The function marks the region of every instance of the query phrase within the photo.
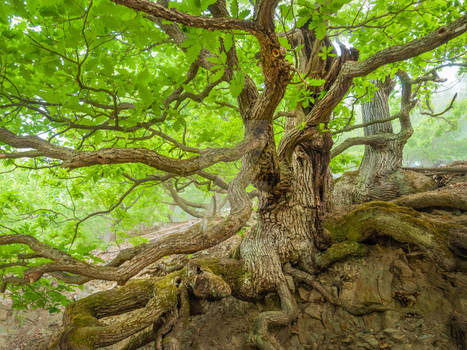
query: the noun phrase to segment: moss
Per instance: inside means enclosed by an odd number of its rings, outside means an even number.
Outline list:
[[[340,261],[348,257],[353,256],[365,256],[368,252],[368,248],[363,244],[359,243],[355,241],[342,241],[334,244],[321,254],[317,255],[316,262],[319,266],[324,267],[331,265],[335,262]]]
[[[92,328],[76,328],[75,325],[64,331],[64,336],[68,345],[71,345],[71,348],[74,349],[90,350],[95,348],[93,345],[94,336],[92,336]],[[62,343],[63,339],[62,338],[59,342],[60,345]]]
[[[164,310],[168,310],[174,307],[178,303],[179,287],[182,279],[186,273],[186,268],[173,272],[163,277],[157,279],[154,283],[154,297],[157,298],[157,305]]]
[[[361,205],[344,216],[333,220],[328,221],[325,225],[335,240],[340,241],[348,240],[353,241],[363,241],[376,231],[393,236],[402,230],[398,224],[407,224],[429,232],[434,230],[434,226],[421,217],[421,214],[410,208],[400,206],[389,202],[373,201]],[[394,229],[394,233],[387,232]],[[396,236],[395,239],[399,240]]]
[[[451,268],[453,263],[452,255],[448,248],[446,240],[446,236],[443,231],[442,226],[428,219],[420,213],[411,208],[400,206],[390,202],[385,202],[375,201],[362,204],[342,217],[331,219],[325,224],[334,240],[338,242],[349,241],[361,242],[370,237],[381,236],[389,236],[401,243],[410,243],[415,245],[424,250],[426,254],[435,260],[440,262],[447,268]]]
[[[231,259],[207,258],[196,259],[196,263],[197,263],[204,269],[211,272],[216,275],[220,276],[230,287],[233,292],[240,290],[241,285],[245,276],[246,272],[243,267],[243,264],[239,260]]]

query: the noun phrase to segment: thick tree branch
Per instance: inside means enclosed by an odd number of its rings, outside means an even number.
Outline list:
[[[455,166],[451,167],[438,167],[440,168],[432,167],[403,167],[404,170],[416,171],[421,172],[425,172],[431,174],[448,174],[459,173],[457,174],[467,173],[467,167],[460,167]]]
[[[255,34],[261,33],[260,28],[254,22],[230,18],[213,18],[201,16],[195,16],[177,11],[176,9],[169,9],[160,4],[145,0],[112,0],[115,4],[123,5],[127,7],[144,13],[153,16],[162,18],[169,21],[192,27],[203,28],[209,30],[240,30]]]
[[[454,21],[448,25],[439,27],[438,29],[424,37],[414,40],[406,44],[393,46],[380,51],[363,61],[357,62],[350,62],[344,65],[343,73],[346,77],[351,78],[367,75],[381,66],[387,64],[408,59],[419,55],[425,52],[430,51],[455,38],[467,31],[467,15],[464,16]]]
[[[16,148],[32,148],[37,150],[41,156],[63,160],[63,166],[72,169],[94,165],[101,164],[142,163],[160,170],[179,175],[187,175],[219,162],[225,162],[234,161],[241,158],[244,154],[264,144],[264,139],[253,135],[233,148],[206,149],[201,152],[199,156],[195,156],[187,159],[177,159],[168,157],[151,150],[144,148],[105,148],[95,151],[80,151],[52,144],[36,136],[19,136],[4,128],[0,128],[0,141]],[[0,158],[18,158],[18,154],[0,154]],[[40,155],[34,151],[34,153],[26,152],[21,154],[28,156],[32,155],[36,156]]]
[[[396,134],[384,133],[366,136],[349,138],[344,141],[340,144],[333,148],[331,152],[331,157],[334,157],[340,154],[349,148],[353,146],[360,145],[369,145],[376,146],[381,145],[381,146],[385,145],[388,141],[395,140],[398,138]]]
[[[269,32],[274,32],[274,13],[275,9],[279,2],[278,0],[257,0],[255,8],[255,18],[259,25],[264,28]]]
[[[336,79],[324,97],[316,103],[316,104],[306,117],[305,126],[303,129],[292,129],[285,134],[279,146],[279,154],[282,159],[289,159],[292,152],[299,143],[308,139],[310,134],[315,127],[320,123],[324,123],[328,122],[333,110],[346,94],[351,85],[353,78],[367,75],[381,66],[391,63],[408,59],[434,49],[439,46],[459,36],[467,31],[467,14],[454,21],[448,25],[440,27],[432,33],[403,45],[399,45],[393,46],[378,52],[367,59],[359,62],[350,60],[345,62]]]
[[[9,282],[26,283],[36,281],[46,273],[50,274],[68,283],[81,284],[93,279],[116,281],[120,284],[123,284],[147,266],[168,255],[177,254],[190,254],[214,246],[239,231],[250,217],[252,210],[251,202],[245,188],[251,182],[255,175],[255,171],[249,167],[243,166],[241,171],[230,184],[228,195],[231,206],[230,214],[225,218],[215,218],[206,222],[198,222],[185,231],[172,233],[168,235],[158,237],[155,241],[124,250],[106,266],[94,265],[79,260],[66,253],[41,242],[31,236],[17,233],[0,236],[0,245],[5,245],[18,243],[28,245],[36,255],[50,259],[52,262],[30,268],[24,274],[24,278],[14,277],[5,278],[3,282]]]

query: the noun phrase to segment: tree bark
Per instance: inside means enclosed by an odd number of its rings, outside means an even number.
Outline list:
[[[365,149],[362,161],[359,170],[359,180],[356,195],[361,202],[372,200],[388,200],[398,195],[400,191],[398,184],[390,179],[391,175],[400,170],[402,165],[403,149],[408,137],[396,137],[381,144],[373,144],[365,145]],[[362,106],[362,115],[363,123],[367,123],[379,120],[383,120],[390,117],[388,98],[392,88],[392,83],[380,84],[379,89],[375,93],[372,100]],[[374,124],[364,127],[364,135],[368,136],[380,134],[393,134],[392,122],[383,122]]]
[[[435,183],[428,177],[412,172],[402,170],[403,152],[404,146],[413,133],[410,121],[409,112],[404,105],[410,105],[411,101],[402,101],[402,106],[399,118],[401,129],[399,133],[394,134],[389,109],[389,96],[393,88],[393,81],[388,79],[384,82],[377,82],[378,89],[370,101],[362,105],[362,117],[364,126],[364,137],[360,138],[366,142],[357,142],[357,144],[365,144],[364,154],[358,172],[345,175],[335,182],[334,196],[336,204],[340,206],[377,200],[390,200],[405,194],[434,189]],[[410,86],[406,92],[410,94]],[[406,88],[403,85],[403,95]]]

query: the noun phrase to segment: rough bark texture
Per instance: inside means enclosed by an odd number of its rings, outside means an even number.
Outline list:
[[[255,287],[264,293],[258,298],[251,283],[268,278],[252,276],[249,266],[240,260],[225,258],[194,258],[186,265],[182,264],[180,270],[151,279],[131,282],[118,289],[92,295],[73,304],[68,308],[64,318],[67,331],[62,333],[62,349],[93,349],[124,338],[131,329],[135,336],[104,349],[136,349],[160,339],[159,349],[254,349],[258,347],[290,349],[351,349],[442,350],[465,349],[465,318],[467,298],[467,256],[464,242],[467,236],[467,216],[465,211],[466,183],[426,193],[429,202],[424,205],[420,194],[409,195],[390,202],[370,202],[356,207],[352,210],[328,218],[325,225],[332,238],[332,244],[314,259],[316,269],[310,275],[298,264],[285,264],[282,277],[283,282],[266,294],[267,284]],[[248,234],[241,244],[240,255],[245,259],[251,239]],[[256,251],[254,256],[274,256],[269,251]],[[291,250],[271,245],[271,249],[286,253]],[[71,339],[81,339],[78,345],[70,347]],[[153,332],[152,324],[155,320],[159,328]],[[445,206],[447,196],[452,204],[449,208]],[[226,250],[217,250],[217,254],[226,255]],[[286,324],[290,327],[268,327]],[[250,329],[255,329],[254,336],[249,335]],[[232,255],[238,257],[238,247]],[[136,313],[126,312],[136,308]]]
[[[342,206],[374,200],[390,200],[402,195],[436,188],[435,182],[422,174],[402,170],[403,149],[407,141],[413,133],[408,110],[399,112],[399,120],[402,128],[398,134],[393,133],[392,121],[378,122],[391,119],[388,100],[394,83],[388,79],[384,84],[379,81],[377,90],[370,101],[362,105],[362,117],[364,126],[364,136],[360,138],[353,138],[343,142],[343,146],[354,144],[365,144],[364,154],[358,172],[345,174],[335,183],[334,196],[336,205]],[[404,93],[410,94],[410,87],[404,86]],[[406,101],[405,105],[409,105],[411,101]],[[402,102],[402,109],[407,108]]]
[[[331,114],[350,88],[353,78],[366,75],[382,65],[407,59],[433,49],[467,31],[467,15],[421,38],[383,50],[362,61],[358,61],[358,51],[340,46],[340,53],[322,58],[321,51],[332,46],[328,38],[319,39],[305,26],[294,31],[289,39],[294,46],[302,46],[296,68],[286,58],[274,27],[274,16],[279,0],[256,0],[253,20],[238,20],[230,17],[224,1],[217,1],[209,6],[210,15],[195,16],[168,8],[166,0],[159,3],[145,0],[112,0],[117,4],[142,12],[157,22],[180,46],[184,39],[181,28],[167,25],[166,21],[186,26],[223,31],[239,30],[254,36],[260,45],[259,59],[265,82],[260,90],[248,76],[237,101],[244,128],[244,140],[234,147],[199,150],[181,145],[187,152],[199,154],[179,159],[164,156],[148,148],[104,148],[93,151],[83,151],[64,147],[31,135],[17,135],[4,127],[0,128],[0,140],[16,149],[34,149],[23,152],[1,153],[0,158],[47,157],[62,161],[62,165],[71,169],[101,164],[142,163],[173,176],[203,175],[204,169],[220,162],[242,161],[240,172],[227,187],[231,210],[228,216],[196,224],[185,231],[161,237],[156,241],[123,251],[115,260],[106,265],[89,264],[40,242],[27,235],[11,234],[0,236],[0,244],[26,243],[38,257],[50,259],[51,263],[30,267],[21,278],[3,282],[31,283],[48,273],[67,282],[82,283],[92,279],[116,280],[123,287],[90,296],[70,305],[64,314],[64,329],[53,346],[66,350],[93,349],[111,345],[129,337],[128,343],[121,345],[125,349],[135,349],[152,342],[156,349],[185,349],[196,348],[188,327],[189,316],[203,309],[203,303],[232,295],[238,299],[254,301],[271,292],[277,293],[278,301],[254,315],[255,323],[246,340],[246,345],[268,350],[287,348],[324,348],[320,336],[311,339],[283,336],[271,333],[273,326],[295,326],[299,311],[296,284],[308,285],[325,300],[324,312],[345,314],[354,331],[363,324],[352,317],[397,309],[408,300],[413,302],[413,291],[392,295],[388,284],[383,291],[371,278],[378,276],[387,284],[391,279],[387,269],[398,257],[380,258],[384,263],[368,265],[368,271],[356,269],[349,278],[356,281],[350,294],[342,294],[347,269],[346,259],[370,253],[379,258],[378,247],[365,248],[372,240],[389,237],[402,247],[406,245],[440,264],[439,268],[450,272],[462,265],[451,252],[451,241],[443,242],[442,237],[452,235],[458,243],[457,226],[440,229],[432,222],[428,224],[412,210],[392,204],[386,205],[379,202],[356,209],[327,227],[334,236],[333,245],[323,224],[329,205],[331,190],[330,162],[332,142],[331,135],[320,131],[320,124],[329,122]],[[245,189],[250,183],[256,187],[258,198],[257,224],[249,231],[231,259],[226,257],[210,260],[197,258],[175,265],[171,272],[144,281],[130,280],[151,264],[167,255],[197,253],[221,243],[239,231],[251,216],[252,204]],[[298,105],[277,148],[275,143],[273,126],[274,114],[296,70],[304,78],[325,80],[322,86],[302,85],[315,101],[306,107]],[[385,168],[375,170],[364,167],[373,180],[400,166],[400,162],[390,157],[401,153],[400,144],[393,151],[387,150],[372,158],[384,164]],[[186,98],[200,102],[216,85],[208,84],[200,95],[188,95],[178,88],[164,102],[165,107],[178,106]],[[218,82],[229,81],[239,64],[234,45],[228,52],[224,76]],[[191,81],[209,53],[203,52],[187,73],[187,82]],[[227,349],[230,340],[224,339],[216,348]],[[456,339],[462,339],[462,327],[455,326]],[[369,285],[377,288],[366,294],[360,288]],[[179,147],[169,136],[159,133],[161,137]],[[103,320],[116,315],[122,317],[108,323]],[[373,347],[380,344],[371,337],[367,342]],[[93,130],[106,130],[106,125],[96,125]],[[326,329],[330,329],[320,315],[319,322]],[[111,130],[127,132],[117,124]],[[80,90],[87,88],[77,77]],[[137,123],[136,129],[152,125]],[[419,311],[415,309],[403,312],[411,315]],[[336,265],[337,271],[322,272]],[[459,317],[453,317],[453,324],[460,324]],[[122,106],[113,106],[116,116]],[[302,294],[313,293],[303,286]],[[374,103],[372,108],[378,110],[379,103]],[[134,180],[135,186],[145,180]],[[311,327],[321,327],[312,322]]]

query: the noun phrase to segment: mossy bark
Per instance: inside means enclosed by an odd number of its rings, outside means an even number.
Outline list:
[[[327,220],[326,226],[335,240],[341,242],[362,242],[381,237],[389,237],[398,242],[412,244],[422,250],[427,256],[441,264],[445,269],[450,270],[454,269],[456,265],[455,259],[448,247],[449,243],[446,234],[446,229],[445,225],[431,220],[422,214],[411,208],[399,206],[393,203],[373,201],[363,204],[343,216],[330,218]]]
[[[58,341],[52,348],[57,347],[62,350],[83,350],[94,349],[116,343],[133,335],[155,324],[163,325],[165,319],[170,319],[170,314],[180,309],[183,293],[193,298],[216,300],[234,294],[241,298],[242,283],[245,273],[240,262],[232,259],[206,259],[192,260],[182,269],[158,278],[130,281],[125,286],[97,293],[73,303],[68,306],[64,315],[64,325],[65,329]],[[115,322],[110,325],[100,322],[100,318],[123,314],[133,310],[139,310],[121,321]],[[141,343],[148,339],[153,340],[154,334],[147,334],[131,341],[135,344]],[[130,343],[127,348],[134,348]]]

